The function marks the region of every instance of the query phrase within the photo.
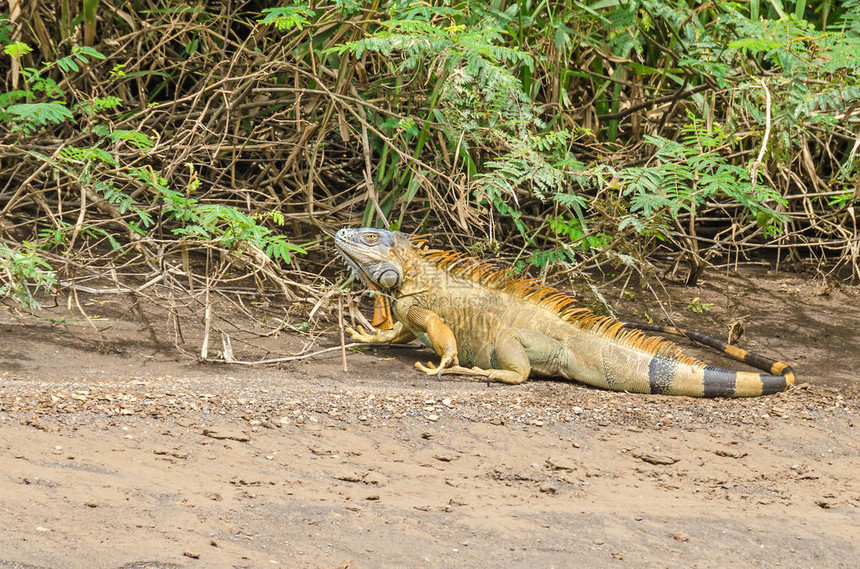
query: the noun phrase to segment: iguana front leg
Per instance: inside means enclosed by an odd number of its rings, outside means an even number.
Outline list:
[[[405,343],[416,339],[416,334],[412,329],[423,331],[422,338],[426,337],[425,344],[429,339],[429,344],[441,358],[440,362],[436,367],[429,361],[427,366],[417,361],[414,366],[421,371],[428,374],[441,375],[442,370],[451,365],[457,366],[458,362],[456,340],[451,330],[438,315],[429,310],[418,307],[410,306],[401,317],[409,321],[409,326],[404,325],[402,321],[396,321],[391,329],[376,332],[372,334],[367,332],[360,326],[355,329],[348,327],[344,328],[354,341],[376,344],[385,343]]]
[[[415,367],[425,373],[432,375],[440,375],[444,369],[452,365],[458,365],[457,344],[455,337],[452,331],[438,315],[430,310],[415,306],[410,306],[405,311],[405,318],[408,322],[408,326],[414,329],[423,330],[426,334],[431,346],[440,357],[440,363],[434,367],[430,361],[426,366],[419,362],[415,362]]]

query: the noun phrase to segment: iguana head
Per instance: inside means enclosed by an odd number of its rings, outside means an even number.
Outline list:
[[[404,267],[399,252],[404,246],[411,246],[412,239],[409,235],[401,232],[369,228],[342,228],[335,234],[335,247],[337,252],[356,275],[369,287],[377,291],[392,289],[397,287],[403,282]]]

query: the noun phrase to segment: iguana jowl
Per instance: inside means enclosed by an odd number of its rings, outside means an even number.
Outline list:
[[[786,390],[794,384],[794,373],[787,364],[745,351],[700,334],[685,333],[692,338],[722,349],[730,356],[768,372],[764,373],[733,371],[710,366],[685,355],[680,346],[661,338],[648,336],[612,318],[598,315],[580,306],[574,298],[531,279],[518,278],[489,264],[455,252],[430,249],[422,238],[395,231],[365,228],[342,228],[335,236],[336,249],[350,268],[367,286],[391,297],[394,326],[374,334],[348,329],[354,340],[370,343],[402,343],[417,338],[442,357],[438,365],[415,363],[416,367],[427,374],[447,373],[472,374],[511,384],[523,383],[531,374],[566,378],[601,388],[622,391],[706,397],[737,397],[770,394]],[[654,326],[650,329],[678,333],[676,329]]]

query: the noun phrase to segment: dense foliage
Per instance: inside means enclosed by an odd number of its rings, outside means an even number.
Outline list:
[[[203,307],[211,289],[226,291],[245,274],[276,282],[288,299],[314,302],[325,294],[314,277],[330,257],[327,234],[346,223],[437,233],[436,241],[531,261],[536,267],[582,267],[594,262],[632,266],[667,258],[690,269],[680,276],[692,283],[709,260],[735,261],[768,250],[826,271],[860,277],[860,237],[856,216],[860,138],[860,0],[743,2],[674,0],[519,1],[295,0],[183,4],[161,0],[55,2],[13,0],[0,26],[4,86],[0,88],[0,293],[32,307],[31,286],[112,286],[167,298]]]

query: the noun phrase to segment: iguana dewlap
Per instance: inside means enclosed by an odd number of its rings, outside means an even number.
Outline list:
[[[756,396],[784,391],[795,383],[794,373],[786,364],[719,343],[729,355],[769,373],[733,371],[710,366],[685,355],[680,346],[658,337],[650,337],[609,317],[599,316],[580,306],[574,298],[531,279],[516,278],[511,273],[456,252],[429,249],[423,240],[400,232],[366,228],[344,228],[337,232],[334,245],[346,263],[367,286],[391,298],[394,326],[373,334],[349,328],[354,340],[370,343],[404,343],[416,338],[434,349],[441,359],[438,365],[416,363],[417,368],[429,374],[445,373],[472,374],[511,384],[523,383],[531,374],[566,378],[597,387],[620,391],[708,397]],[[720,342],[710,338],[709,345]]]

